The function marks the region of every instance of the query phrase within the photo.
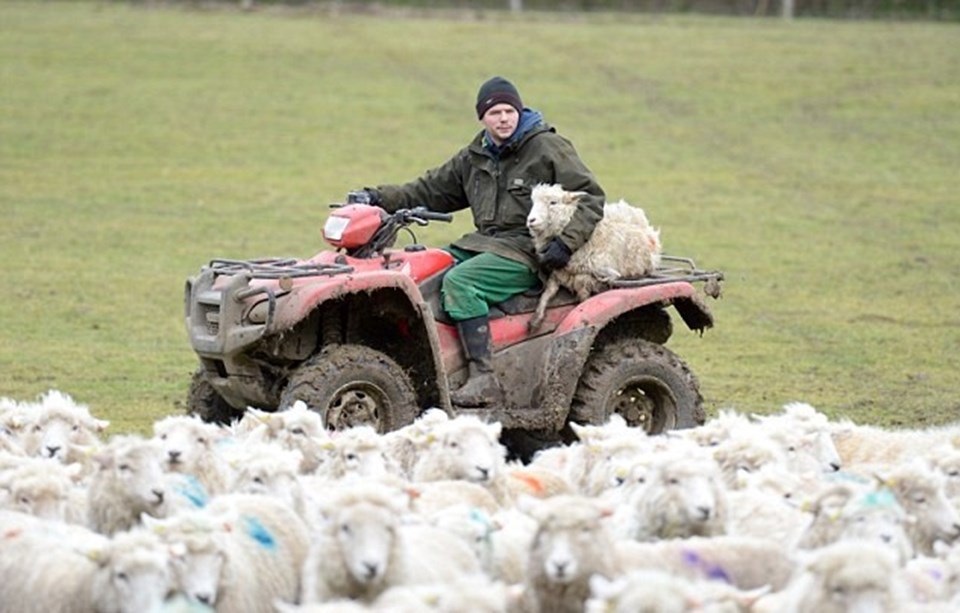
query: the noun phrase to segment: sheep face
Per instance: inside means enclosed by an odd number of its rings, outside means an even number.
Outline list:
[[[749,436],[741,434],[727,439],[714,449],[713,456],[721,471],[724,481],[728,487],[737,488],[747,475],[754,474],[768,467],[787,466],[787,458],[782,448],[760,432],[754,432]]]
[[[333,443],[329,434],[324,428],[320,415],[304,408],[305,404],[298,401],[293,408],[276,413],[268,413],[249,408],[235,430],[246,431],[241,436],[248,442],[266,443],[275,444],[285,450],[299,452],[301,456],[299,470],[303,475],[330,469],[326,465],[330,459],[333,448]]]
[[[798,607],[792,610],[813,613],[841,613],[855,611],[892,611],[901,610],[897,584],[895,576],[898,566],[891,552],[878,545],[853,542],[842,542],[818,550],[803,567],[804,575],[789,588],[798,596]]]
[[[151,511],[160,508],[164,501],[166,490],[163,468],[162,452],[159,446],[151,441],[133,440],[111,445],[94,458],[100,466],[100,477],[110,481],[116,489],[123,493],[124,502],[132,508]]]
[[[191,472],[195,470],[204,454],[209,452],[220,435],[219,429],[213,425],[202,422],[199,418],[186,416],[171,416],[154,423],[154,435],[160,442],[163,454],[165,468],[172,472]]]
[[[172,547],[172,565],[176,586],[191,601],[212,607],[217,604],[226,555],[211,539],[205,542],[197,542],[187,545],[180,543]]]
[[[917,519],[908,527],[912,540],[920,553],[931,555],[933,543],[939,540],[949,544],[960,537],[960,518],[956,509],[949,501],[944,492],[944,481],[942,475],[933,471],[920,463],[911,463],[903,466],[883,477],[883,481],[888,485],[907,514]]]
[[[287,452],[280,450],[272,450],[269,454],[256,454],[250,459],[242,462],[234,479],[232,491],[238,493],[269,495],[290,504],[292,508],[299,508],[298,503],[302,498],[302,487],[298,479],[299,455],[293,452]]]
[[[457,428],[445,435],[441,443],[450,461],[450,478],[462,479],[479,483],[489,482],[498,476],[504,460],[504,450],[498,441],[499,431],[499,424],[494,425],[478,424],[474,427]]]
[[[528,557],[528,572],[532,577],[544,579],[548,584],[563,585],[587,582],[594,573],[606,574],[612,543],[601,521],[609,513],[591,499],[578,496],[561,495],[542,501],[528,510],[539,524]]]
[[[630,502],[640,509],[639,515],[650,524],[646,529],[653,531],[654,535],[663,538],[673,538],[693,536],[712,536],[726,532],[726,496],[716,464],[710,460],[698,458],[676,459],[659,462],[650,473],[647,486],[637,490]]]
[[[337,513],[330,527],[335,533],[335,541],[348,571],[354,580],[361,585],[373,585],[382,581],[389,565],[397,531],[398,521],[395,512],[391,509],[380,505],[361,503],[349,507]]]
[[[0,483],[0,490],[8,490],[9,508],[44,519],[62,521],[66,519],[69,494],[72,483],[70,476],[57,474],[53,471],[45,471],[41,474],[37,474],[36,470],[16,470],[8,474],[9,482]]]
[[[91,589],[97,605],[96,610],[106,613],[139,613],[159,610],[170,588],[169,557],[167,550],[155,536],[141,531],[118,534],[104,550],[92,555],[98,564],[98,569],[93,578]]]
[[[87,416],[60,411],[55,413],[47,413],[37,416],[35,421],[23,431],[22,444],[26,454],[57,460],[62,463],[66,463],[73,447],[94,445],[98,440],[98,432],[102,429],[95,420]]]
[[[20,426],[21,436],[21,444],[26,454],[55,459],[63,463],[67,462],[73,446],[88,446],[97,443],[99,434],[105,430],[109,422],[95,419],[91,416],[87,407],[76,403],[71,397],[63,393],[51,390],[42,396],[37,405],[19,412],[23,422]]]
[[[304,447],[310,439],[328,440],[328,434],[325,428],[320,414],[307,408],[306,404],[298,400],[290,409],[279,413],[271,414],[269,421],[269,426],[271,437],[287,449],[303,451]]]
[[[561,185],[539,184],[532,189],[531,196],[532,205],[527,218],[527,226],[531,234],[535,239],[554,236],[558,234],[572,217],[576,207],[576,202],[582,192],[566,192]]]
[[[944,477],[944,490],[946,495],[952,500],[956,501],[960,496],[960,450],[950,449],[943,449],[935,452],[933,462],[934,466]]]
[[[380,478],[390,473],[387,459],[382,447],[382,440],[373,428],[368,426],[359,426],[345,431],[332,440],[332,448],[328,456],[328,462],[323,473],[334,479],[349,478]]]
[[[885,492],[872,492],[855,503],[851,503],[852,509],[845,510],[842,517],[842,526],[839,539],[860,539],[877,543],[890,549],[902,564],[913,557],[914,550],[907,531],[909,520],[906,514],[892,496]]]

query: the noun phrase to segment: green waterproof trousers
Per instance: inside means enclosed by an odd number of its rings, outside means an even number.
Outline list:
[[[449,246],[445,249],[453,255],[457,265],[445,275],[442,284],[441,293],[444,308],[453,320],[460,321],[485,316],[489,313],[489,305],[501,302],[514,295],[525,291],[537,285],[538,275],[526,265],[489,252],[478,253]]]

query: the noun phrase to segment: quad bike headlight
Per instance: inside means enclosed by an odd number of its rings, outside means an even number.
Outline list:
[[[342,239],[344,232],[349,224],[350,220],[349,218],[336,216],[330,216],[325,223],[323,231],[324,237],[328,240],[335,241],[339,241]]]

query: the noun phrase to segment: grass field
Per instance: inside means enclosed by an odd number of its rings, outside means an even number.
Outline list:
[[[718,325],[700,338],[679,326],[670,344],[698,373],[709,410],[774,411],[787,400],[806,400],[830,414],[883,425],[939,424],[960,418],[960,81],[960,29],[956,25],[597,15],[581,19],[543,15],[351,15],[303,10],[258,11],[151,9],[120,3],[4,2],[0,4],[0,248],[4,297],[0,304],[0,395],[27,400],[52,387],[69,393],[121,431],[145,430],[154,419],[178,410],[195,364],[182,321],[182,281],[212,257],[307,256],[323,247],[320,231],[330,204],[355,186],[407,180],[447,158],[479,129],[471,113],[477,85],[495,73],[515,80],[525,100],[573,140],[610,195],[643,206],[661,230],[666,249],[727,273],[724,298],[713,304]],[[453,228],[434,226],[420,241],[441,244],[470,227],[462,213]]]

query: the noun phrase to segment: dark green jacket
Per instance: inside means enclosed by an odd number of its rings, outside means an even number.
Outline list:
[[[603,216],[604,192],[587,166],[581,161],[572,144],[545,123],[540,123],[514,142],[506,145],[497,156],[484,146],[484,130],[446,163],[403,185],[378,185],[383,208],[390,212],[422,205],[439,212],[455,212],[470,207],[477,231],[463,236],[452,244],[457,247],[474,252],[492,252],[538,270],[536,254],[525,222],[531,206],[531,189],[539,183],[560,183],[566,190],[587,192],[574,216],[561,234],[561,240],[574,251],[588,240],[596,224]]]

